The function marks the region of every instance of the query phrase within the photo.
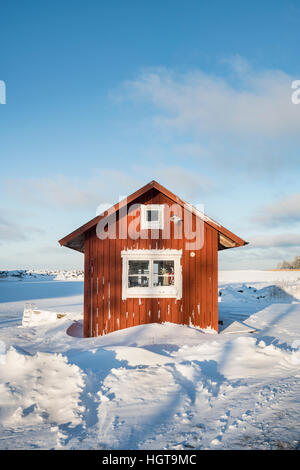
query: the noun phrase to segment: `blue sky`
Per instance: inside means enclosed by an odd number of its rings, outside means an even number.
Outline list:
[[[292,80],[300,80],[299,44],[300,28],[300,3],[296,1],[198,1],[155,0],[65,1],[3,1],[1,5],[0,26],[0,80],[6,81],[6,105],[0,104],[0,156],[1,160],[0,187],[0,269],[27,268],[82,268],[83,258],[80,254],[58,246],[57,240],[93,217],[99,204],[116,202],[120,195],[129,194],[154,178],[188,201],[204,204],[206,213],[243,238],[251,242],[248,247],[219,253],[221,269],[265,269],[275,267],[278,262],[300,255],[300,106],[291,102]]]

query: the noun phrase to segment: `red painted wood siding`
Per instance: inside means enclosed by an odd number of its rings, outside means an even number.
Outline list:
[[[160,322],[170,322],[198,326],[202,328],[211,327],[218,332],[218,231],[204,222],[204,243],[202,248],[194,251],[196,256],[190,257],[191,251],[185,249],[186,238],[178,239],[174,238],[175,223],[170,223],[170,239],[163,239],[161,231],[157,230],[156,234],[157,238],[150,238],[150,230],[148,239],[111,239],[101,240],[97,237],[95,227],[85,233],[85,272],[84,303],[84,333],[86,337],[101,335],[120,329],[147,323]],[[122,300],[122,266],[121,251],[127,249],[182,249],[182,299],[166,298],[147,298]],[[133,202],[137,204],[163,204],[174,205],[173,201],[155,189],[151,190]],[[119,226],[124,222],[117,212],[117,235],[119,232]],[[194,230],[196,221],[194,214],[191,219]],[[128,216],[128,225],[133,217]]]

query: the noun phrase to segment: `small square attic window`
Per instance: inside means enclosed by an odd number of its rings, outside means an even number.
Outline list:
[[[150,204],[148,205],[141,205],[141,229],[163,229],[164,227],[164,205],[156,205]]]

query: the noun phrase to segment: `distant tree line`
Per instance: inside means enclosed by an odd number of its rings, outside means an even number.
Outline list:
[[[293,261],[289,262],[290,261],[285,261],[278,263],[277,268],[280,269],[299,269],[300,271],[300,256],[296,256]]]

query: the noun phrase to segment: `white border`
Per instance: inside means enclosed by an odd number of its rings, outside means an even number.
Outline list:
[[[164,227],[164,205],[154,204],[149,204],[147,205],[141,205],[140,209],[141,223],[141,228],[142,230],[147,229],[163,229]],[[158,221],[148,221],[146,215],[146,214],[148,210],[158,210],[159,212],[159,217]]]

